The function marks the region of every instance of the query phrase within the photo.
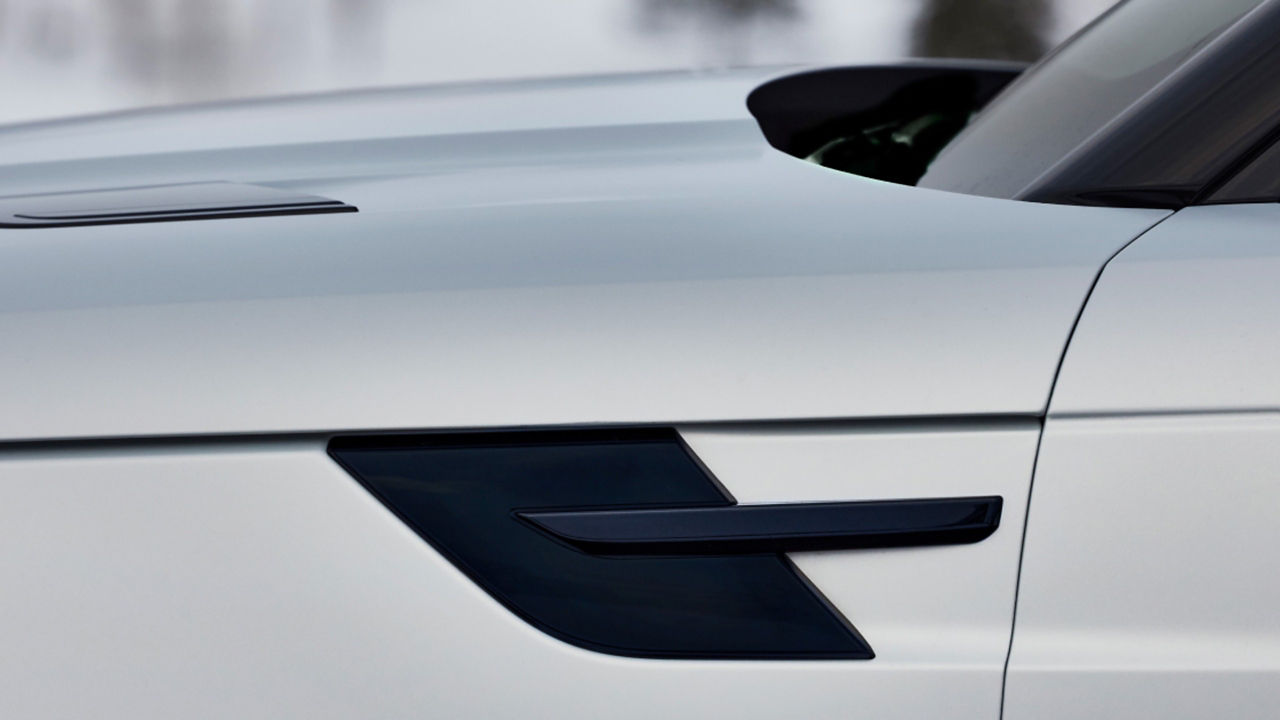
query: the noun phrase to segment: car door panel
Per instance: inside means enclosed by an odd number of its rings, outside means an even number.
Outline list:
[[[1185,208],[1137,240],[1107,266],[1084,312],[1065,359],[1050,410],[1052,416],[1230,411],[1263,411],[1280,409],[1280,384],[1274,370],[1280,362],[1280,294],[1275,290],[1280,273],[1280,246],[1275,239],[1280,223],[1280,204],[1262,203]]]
[[[1128,717],[1201,718],[1270,718],[1280,697],[1280,624],[1273,609],[1280,603],[1280,568],[1274,551],[1280,541],[1280,488],[1273,473],[1280,461],[1280,383],[1275,372],[1280,356],[1280,246],[1276,242],[1280,208],[1272,204],[1196,207],[1183,210],[1136,241],[1107,266],[1073,336],[1051,404],[1034,481],[1007,686],[1006,718]]]
[[[1280,566],[1273,551],[1280,542],[1276,511],[1280,504],[1274,469],[1280,461],[1280,413],[1050,419],[1045,433],[1035,479],[1022,572],[1004,715],[1007,720],[1074,718],[1272,718],[1280,696],[1280,623],[1274,610],[1280,603]]]

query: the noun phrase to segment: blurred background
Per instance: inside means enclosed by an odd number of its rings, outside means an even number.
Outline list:
[[[59,0],[0,0],[0,123],[176,103],[347,88],[499,78],[784,64],[836,64],[919,56],[978,57],[1033,60],[1111,5],[1115,0],[61,0]]]

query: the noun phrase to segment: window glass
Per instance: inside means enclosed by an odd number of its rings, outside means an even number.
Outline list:
[[[1246,13],[1262,3],[1257,0],[1127,0],[1025,74],[974,119],[970,126],[945,148],[920,180],[919,186],[997,197],[1015,197],[1055,164],[1088,139]]]

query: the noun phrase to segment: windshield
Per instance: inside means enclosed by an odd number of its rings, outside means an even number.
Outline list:
[[[1263,0],[1126,0],[1029,71],[986,108],[934,160],[918,184],[923,187],[1012,199],[1112,120]]]

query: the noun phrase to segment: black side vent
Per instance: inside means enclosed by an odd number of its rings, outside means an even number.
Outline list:
[[[194,220],[283,215],[347,212],[356,212],[357,208],[337,200],[262,186],[224,182],[209,182],[0,198],[0,228],[39,228]]]
[[[526,510],[577,508],[730,507],[734,501],[702,469],[671,430],[626,430],[336,438],[329,453],[413,528],[502,603],[538,628],[573,645],[624,656],[675,658],[870,659],[873,651],[844,618],[825,602],[784,556],[770,552],[732,556],[646,555],[617,558],[588,553],[545,532],[520,516]]]
[[[725,659],[870,659],[875,655],[866,641],[787,559],[785,552],[974,543],[991,535],[999,525],[1001,497],[929,498],[888,501],[739,506],[702,466],[672,429],[620,429],[602,430],[336,437],[328,452],[392,511],[500,602],[538,628],[569,643],[601,652],[637,657]]]

